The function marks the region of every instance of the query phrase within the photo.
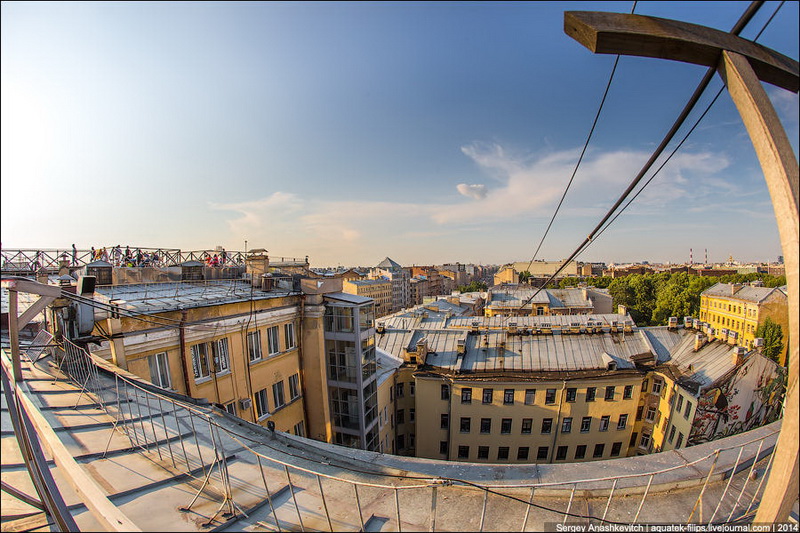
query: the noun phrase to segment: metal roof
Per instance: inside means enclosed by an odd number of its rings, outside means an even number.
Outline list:
[[[718,283],[705,290],[702,294],[708,296],[731,298],[729,299],[749,301],[759,303],[771,295],[779,288],[760,287],[756,287],[748,285],[744,285],[734,293],[732,293],[733,284],[723,283]]]
[[[339,292],[340,293],[332,293],[324,294],[325,300],[333,300],[345,302],[358,305],[375,302],[372,298],[369,298],[362,296]]]

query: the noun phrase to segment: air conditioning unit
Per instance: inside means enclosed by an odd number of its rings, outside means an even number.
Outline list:
[[[244,410],[245,411],[250,409],[252,404],[252,402],[251,398],[244,398],[239,400],[239,406],[240,410]]]

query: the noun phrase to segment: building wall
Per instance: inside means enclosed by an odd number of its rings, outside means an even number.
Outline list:
[[[416,448],[416,381],[413,376],[413,367],[403,367],[396,372],[394,396],[395,406],[395,454],[404,455],[414,456]]]
[[[343,292],[371,298],[375,300],[376,312],[376,316],[383,316],[390,313],[392,309],[392,282],[389,280],[380,279],[351,282],[351,280],[343,280]]]
[[[426,372],[417,374],[416,401],[419,406],[417,420],[417,457],[475,462],[542,463],[597,460],[612,458],[612,447],[618,442],[619,450],[614,456],[627,456],[642,376],[636,372],[619,372],[607,377],[566,381],[483,381],[457,376],[444,376]],[[472,403],[461,402],[464,389],[471,389]],[[605,401],[605,387],[615,387],[612,401]],[[492,389],[492,403],[483,403],[484,389]],[[529,405],[525,402],[527,390],[535,390],[533,404]],[[588,387],[596,387],[595,401],[587,401]],[[581,432],[583,417],[590,418],[589,431]],[[575,388],[575,401],[567,401],[567,389]],[[482,432],[483,419],[491,420],[489,432]],[[564,418],[572,418],[570,431],[564,432]],[[513,391],[513,402],[505,403],[506,390]],[[584,457],[575,457],[579,446],[586,446]],[[601,418],[608,416],[608,427],[601,432]],[[627,415],[623,429],[617,429],[621,415]],[[462,419],[469,419],[469,431],[462,431]],[[442,385],[449,386],[449,398],[443,398]],[[630,398],[622,399],[626,385],[630,387]],[[567,447],[563,459],[558,457],[559,447]],[[489,453],[486,457],[478,456],[481,446]],[[510,420],[510,430],[505,432],[504,419]],[[595,457],[595,445],[602,445],[599,456]],[[442,414],[447,416],[447,427],[443,428]],[[508,457],[499,454],[507,447]],[[552,396],[552,403],[548,402],[548,390]],[[551,422],[548,432],[546,419]],[[526,431],[530,419],[530,432]]]
[[[185,311],[185,327],[180,328],[181,312],[172,311],[150,316],[144,321],[127,318],[105,320],[104,331],[123,335],[118,341],[93,351],[102,357],[111,358],[144,379],[152,381],[160,364],[166,361],[169,373],[160,373],[169,381],[161,383],[178,392],[225,406],[233,414],[246,420],[264,425],[270,419],[280,431],[305,432],[301,368],[299,352],[299,296],[254,300],[252,314],[249,301],[192,308]],[[247,338],[252,333],[260,348],[261,357],[251,361]],[[256,396],[263,390],[267,401],[258,403],[267,410],[257,413]],[[293,399],[289,385],[290,378],[297,383],[297,394]],[[284,391],[282,396],[273,392],[273,384]],[[267,341],[271,334],[275,342]]]

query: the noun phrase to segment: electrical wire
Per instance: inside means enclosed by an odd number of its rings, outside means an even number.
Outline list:
[[[723,85],[691,128],[655,172],[636,193],[620,210],[598,233],[591,242],[585,246],[581,252],[582,254],[601,235],[630,205],[653,180],[681,147],[710,110],[725,89]],[[752,41],[757,43],[757,41],[784,5],[787,0],[782,0],[773,13],[765,23]]]
[[[709,67],[687,103],[664,137],[648,160],[614,204],[606,213],[601,220],[583,241],[548,279],[527,299],[520,306],[518,310],[522,309],[529,303],[590,243],[623,202],[630,195],[666,148],[695,106],[716,73],[716,67]],[[764,4],[763,0],[752,2],[734,26],[730,33],[734,35],[739,35],[746,25]]]
[[[568,192],[580,166],[594,132],[609,91],[620,57],[618,53],[614,61],[609,78],[589,132],[578,159],[564,191],[548,224],[530,261],[526,270],[528,273],[540,250],[543,243],[547,236]],[[632,15],[635,10],[637,1],[634,1],[631,10]]]

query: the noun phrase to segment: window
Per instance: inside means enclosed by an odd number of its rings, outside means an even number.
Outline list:
[[[505,389],[504,392],[504,398],[503,402],[505,405],[509,405],[514,404],[514,389]]]
[[[409,422],[415,422],[415,408],[409,408]]]
[[[684,399],[684,398],[680,393],[678,396],[678,401],[676,407],[676,409],[679,413],[681,410],[683,405]]]
[[[497,459],[500,460],[508,460],[509,454],[509,447],[500,447],[498,448],[498,452]]]
[[[581,423],[581,427],[580,432],[583,433],[589,432],[590,430],[591,425],[592,417],[583,417]]]
[[[503,418],[501,421],[501,434],[509,434],[511,433],[512,425],[512,419],[508,418]]]
[[[605,444],[601,443],[595,445],[593,454],[593,458],[600,458],[603,456]]]
[[[623,399],[630,399],[632,398],[632,394],[633,386],[631,385],[626,385],[624,388],[623,395]]]
[[[517,460],[527,460],[529,455],[529,447],[525,446],[526,447],[519,447],[518,449]]]
[[[612,444],[612,446],[610,456],[613,457],[617,457],[620,455],[621,451],[622,442],[616,442]]]
[[[642,419],[643,412],[644,406],[638,406],[636,416],[636,420],[638,421]]]
[[[585,445],[579,445],[576,447],[575,458],[576,459],[582,459],[585,457],[587,446]]]
[[[491,404],[493,400],[493,389],[489,388],[484,388],[482,394],[482,403],[487,404]]]
[[[605,398],[604,396],[605,401],[613,401],[615,396],[615,386],[607,386],[605,389]]]
[[[415,382],[409,382],[409,392],[411,396],[414,396],[415,394]]]
[[[643,379],[641,390],[643,392],[647,392],[648,388],[648,381],[646,378],[644,381]]]
[[[536,390],[534,389],[526,389],[525,394],[525,404],[528,405],[533,405],[535,402],[535,394]]]
[[[672,425],[669,431],[669,435],[668,439],[670,443],[672,443],[674,439],[676,431],[676,427]]]
[[[480,433],[485,434],[487,434],[491,432],[491,418],[481,418],[480,425]]]
[[[618,430],[622,430],[626,428],[627,424],[628,415],[626,414],[621,414],[618,421],[617,428]]]
[[[268,348],[268,354],[272,355],[279,353],[280,349],[279,343],[279,339],[278,326],[274,326],[267,328]]]
[[[294,426],[293,430],[295,435],[303,437],[304,435],[305,437],[304,423],[305,422],[301,421],[294,425]]]
[[[556,389],[547,389],[546,392],[545,404],[553,404],[555,403],[556,393]]]
[[[405,449],[405,435],[397,435],[396,438],[397,448],[403,450],[401,449]]]
[[[601,417],[599,427],[599,431],[607,431],[609,426],[610,418],[610,416],[606,415]]]
[[[472,396],[472,389],[470,388],[463,388],[461,392],[461,403],[464,404],[471,404]]]
[[[596,387],[588,387],[586,393],[586,402],[591,402],[595,401],[596,395]]]
[[[229,403],[224,406],[226,412],[234,416],[237,416],[236,403],[235,401]]]
[[[396,386],[396,398],[400,398],[404,397],[404,383],[397,383]]]
[[[458,446],[458,458],[463,459],[465,459],[469,457],[469,446],[465,446],[461,445],[463,446]]]
[[[567,388],[566,391],[566,401],[569,402],[575,402],[576,400],[577,393],[577,389],[575,388]]]
[[[521,433],[524,434],[530,434],[532,431],[532,418],[524,418],[522,420]]]
[[[647,411],[645,416],[645,420],[649,422],[653,422],[655,420],[656,412],[656,408],[653,406],[647,408]]]
[[[168,356],[167,352],[161,352],[148,357],[151,378],[151,382],[159,387],[167,389],[171,388],[171,381],[170,377]]]
[[[684,412],[684,418],[688,420],[691,412],[692,407],[692,403],[688,401],[687,400],[686,407],[686,408]]]
[[[296,347],[295,341],[294,330],[294,323],[288,323],[284,325],[284,333],[286,348],[288,350]]]
[[[552,425],[553,419],[551,418],[544,418],[542,421],[541,429],[541,433],[544,434],[548,434],[552,432]]]
[[[537,452],[537,460],[547,460],[549,452],[549,447],[545,446],[539,446]]]
[[[443,400],[449,400],[450,396],[450,390],[449,385],[444,384],[440,386],[442,387],[440,392],[442,401]]]
[[[210,372],[208,356],[208,345],[205,343],[201,343],[190,346],[193,372],[195,380],[206,378],[210,376]]]
[[[260,419],[261,418],[268,414],[267,393],[266,389],[262,389],[255,393],[255,400],[257,417]]]
[[[571,433],[572,421],[572,417],[566,417],[562,420],[562,424],[561,433]]]
[[[680,448],[681,444],[682,446],[684,436],[683,433],[679,432],[678,437],[676,444],[676,448]]]
[[[396,422],[397,424],[401,424],[405,423],[405,410],[403,409],[398,409],[396,412]]]
[[[448,441],[440,441],[440,446],[439,451],[440,449],[440,454],[447,454],[448,452]]]
[[[633,446],[636,444],[638,436],[638,434],[637,432],[633,432],[631,436],[631,438],[629,442],[629,446]]]
[[[465,433],[469,433],[471,429],[470,427],[471,425],[471,418],[467,417],[462,417],[460,420],[460,432]]]
[[[300,396],[299,378],[299,374],[295,373],[289,377],[288,384],[289,382],[289,390],[290,400],[294,400]]]
[[[646,433],[642,433],[642,434],[639,445],[642,448],[646,448],[649,446],[650,442],[650,434]]]
[[[478,459],[488,459],[489,455],[489,447],[487,446],[479,446],[478,449]]]
[[[556,460],[565,460],[567,456],[568,450],[568,446],[558,446],[556,456]]]
[[[283,380],[277,382],[272,385],[273,393],[274,404],[274,408],[277,409],[281,407],[285,404],[284,395],[284,385]]]
[[[212,343],[212,348],[215,371],[217,373],[230,372],[230,367],[228,345],[228,338],[222,338]]]
[[[249,358],[250,362],[254,362],[259,360],[262,358],[261,343],[260,331],[256,331],[247,334],[247,342]]]
[[[661,392],[663,384],[661,380],[657,379],[654,378],[653,382],[652,391],[650,391],[654,394],[658,394]]]

